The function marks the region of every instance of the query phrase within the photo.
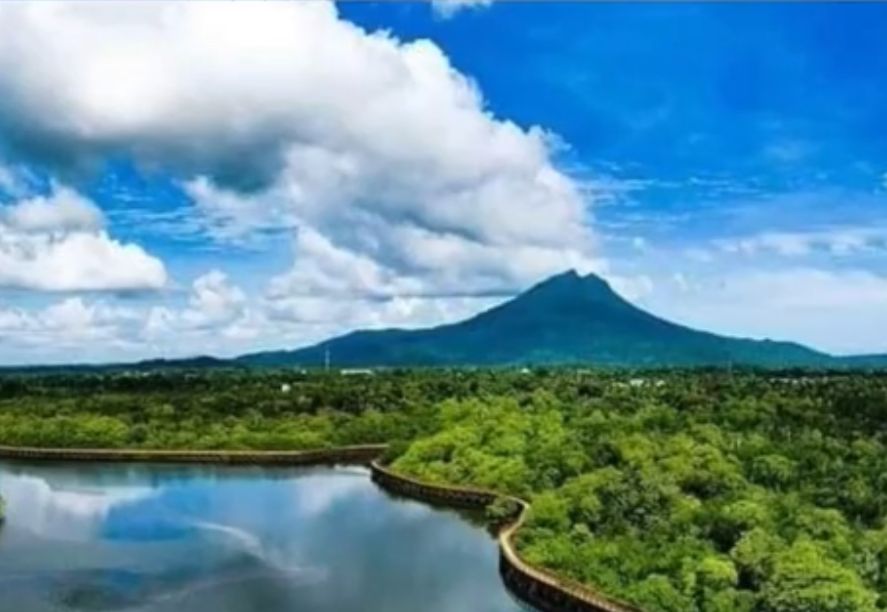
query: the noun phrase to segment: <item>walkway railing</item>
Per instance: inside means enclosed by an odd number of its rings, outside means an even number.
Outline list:
[[[480,488],[433,484],[400,474],[374,460],[371,465],[373,480],[388,491],[437,504],[463,508],[483,509],[498,500],[505,499],[517,508],[514,514],[499,531],[498,538],[500,553],[500,573],[506,585],[516,596],[544,612],[640,612],[639,608],[599,593],[578,582],[558,576],[552,572],[531,566],[521,559],[515,548],[514,536],[525,523],[530,507],[529,503],[519,498]]]

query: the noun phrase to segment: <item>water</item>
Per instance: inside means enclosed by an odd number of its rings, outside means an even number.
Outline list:
[[[483,529],[452,512],[433,509],[417,502],[392,499],[373,484],[363,468],[249,468],[82,464],[38,465],[0,462],[0,489],[7,501],[7,522],[0,529],[0,612],[46,612],[77,611],[214,612],[349,612],[513,612],[521,609],[504,589],[498,577],[496,544]]]

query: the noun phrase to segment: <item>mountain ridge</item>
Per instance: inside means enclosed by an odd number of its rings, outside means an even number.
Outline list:
[[[237,363],[249,365],[323,366],[328,353],[335,367],[411,366],[558,365],[594,365],[635,367],[744,365],[770,367],[826,367],[842,365],[842,359],[794,342],[730,337],[699,330],[665,320],[632,304],[617,294],[604,279],[593,274],[581,276],[573,269],[546,279],[517,296],[465,320],[423,329],[402,329],[358,330],[300,349],[247,354],[237,358]],[[853,357],[862,368],[868,361],[879,362],[881,356]]]
[[[325,367],[328,351],[332,368],[471,366],[521,366],[544,365],[644,368],[695,367],[756,367],[772,369],[887,369],[887,354],[835,356],[792,341],[724,336],[669,321],[632,304],[615,292],[606,280],[593,274],[582,276],[572,269],[541,281],[522,293],[464,320],[421,329],[396,328],[356,330],[301,348],[248,353],[231,359],[202,354],[183,358],[158,358],[126,363],[91,363],[12,365],[0,366],[0,373],[143,371],[171,369],[199,369],[269,367]]]

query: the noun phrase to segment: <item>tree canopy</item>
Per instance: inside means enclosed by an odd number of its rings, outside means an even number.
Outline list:
[[[396,469],[430,481],[492,488],[528,498],[533,506],[528,524],[518,533],[518,549],[526,559],[652,611],[863,612],[887,609],[887,375],[855,373],[672,371],[632,373],[567,369],[527,370],[393,370],[364,375],[295,372],[286,370],[10,375],[0,378],[0,444],[63,447],[231,449],[302,449],[361,443],[389,442],[387,457]]]

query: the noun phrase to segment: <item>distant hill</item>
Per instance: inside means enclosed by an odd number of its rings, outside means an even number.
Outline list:
[[[887,354],[882,355],[873,354],[871,355],[858,355],[836,358],[840,364],[846,367],[855,368],[887,368]]]
[[[726,337],[696,330],[661,319],[633,305],[614,292],[607,282],[595,275],[581,276],[571,271],[547,279],[513,299],[462,322],[417,330],[390,329],[354,332],[297,350],[255,353],[238,358],[239,363],[246,365],[281,366],[285,365],[322,366],[328,351],[334,367],[571,364],[642,367],[677,366],[725,366],[730,364],[769,367],[834,367],[887,365],[887,357],[836,358],[796,343]]]
[[[11,374],[65,374],[112,373],[117,371],[136,372],[146,372],[171,369],[194,370],[240,367],[244,367],[236,361],[202,355],[187,358],[173,359],[158,358],[136,362],[106,363],[82,363],[38,365],[22,365],[0,366],[0,373]]]

